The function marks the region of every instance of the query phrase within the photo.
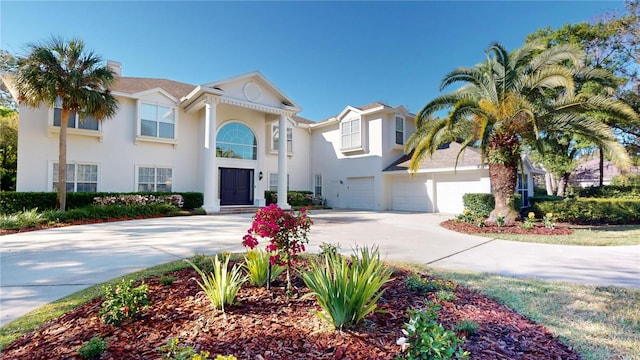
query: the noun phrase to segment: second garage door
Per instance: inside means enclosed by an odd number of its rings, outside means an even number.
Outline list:
[[[356,209],[371,210],[375,209],[375,202],[374,181],[374,177],[351,177],[347,179],[348,200],[347,207],[351,209]]]
[[[401,211],[410,211],[431,212],[433,211],[428,192],[428,186],[426,177],[422,176],[418,176],[416,177],[394,179],[391,186],[392,206],[392,210]]]

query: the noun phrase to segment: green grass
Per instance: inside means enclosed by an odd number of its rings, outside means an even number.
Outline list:
[[[640,290],[614,287],[601,287],[528,279],[514,278],[483,274],[468,273],[429,269],[431,274],[453,280],[466,287],[475,289],[543,325],[564,342],[582,354],[585,360],[614,359],[640,359]]]
[[[539,235],[495,234],[476,234],[481,236],[499,239],[514,241],[566,245],[595,246],[610,246],[633,245],[640,245],[640,225],[612,225],[608,226],[584,227],[573,229],[574,233],[570,235]]]

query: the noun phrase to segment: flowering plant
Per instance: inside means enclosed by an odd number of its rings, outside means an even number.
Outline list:
[[[546,228],[552,229],[556,226],[555,225],[553,221],[553,214],[551,213],[547,213],[543,218],[543,223]]]
[[[533,212],[529,212],[527,217],[524,220],[521,226],[522,228],[527,229],[532,229],[534,226],[536,222],[535,213]]]
[[[291,289],[290,272],[292,266],[297,262],[298,254],[305,251],[305,244],[309,243],[308,237],[310,228],[312,221],[307,215],[305,207],[296,214],[292,211],[284,211],[276,204],[272,204],[267,207],[258,210],[255,216],[252,224],[247,233],[243,238],[242,244],[252,249],[259,245],[256,236],[270,239],[268,244],[264,250],[273,254],[270,257],[270,264],[276,265],[286,266],[287,282],[288,289]]]

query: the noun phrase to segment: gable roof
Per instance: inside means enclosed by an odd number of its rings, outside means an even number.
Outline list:
[[[372,110],[391,110],[403,112],[407,115],[415,117],[415,114],[411,113],[402,105],[394,107],[380,102],[373,102],[359,107],[348,105],[339,113],[335,115],[316,122],[316,124],[323,124],[319,126],[323,126],[327,123],[331,123],[332,121],[336,121],[349,110],[355,110],[362,113],[371,111]]]
[[[482,168],[481,156],[480,152],[476,149],[468,146],[460,156],[456,167],[456,157],[462,146],[458,143],[452,141],[448,146],[440,148],[430,157],[425,158],[420,165],[419,170],[429,171],[434,169],[474,167],[478,168]],[[413,152],[409,154],[405,154],[382,171],[405,171],[409,170],[409,166]]]
[[[590,182],[599,181],[600,177],[599,166],[599,159],[594,159],[585,162],[577,166],[570,175],[570,181],[575,182]],[[610,180],[621,173],[617,167],[610,160],[605,160],[603,166],[603,180]],[[636,173],[640,174],[640,166],[632,166],[629,173]]]
[[[135,94],[146,91],[159,88],[164,90],[175,98],[180,99],[190,93],[196,86],[184,83],[166,79],[130,77],[118,77],[114,85],[111,87],[111,91],[129,94]]]

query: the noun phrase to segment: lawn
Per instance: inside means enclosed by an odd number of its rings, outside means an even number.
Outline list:
[[[612,246],[635,245],[640,245],[640,225],[605,225],[589,227],[587,226],[573,227],[573,234],[567,235],[540,235],[502,234],[476,234],[478,235],[497,239],[524,242],[565,245],[592,246]]]

